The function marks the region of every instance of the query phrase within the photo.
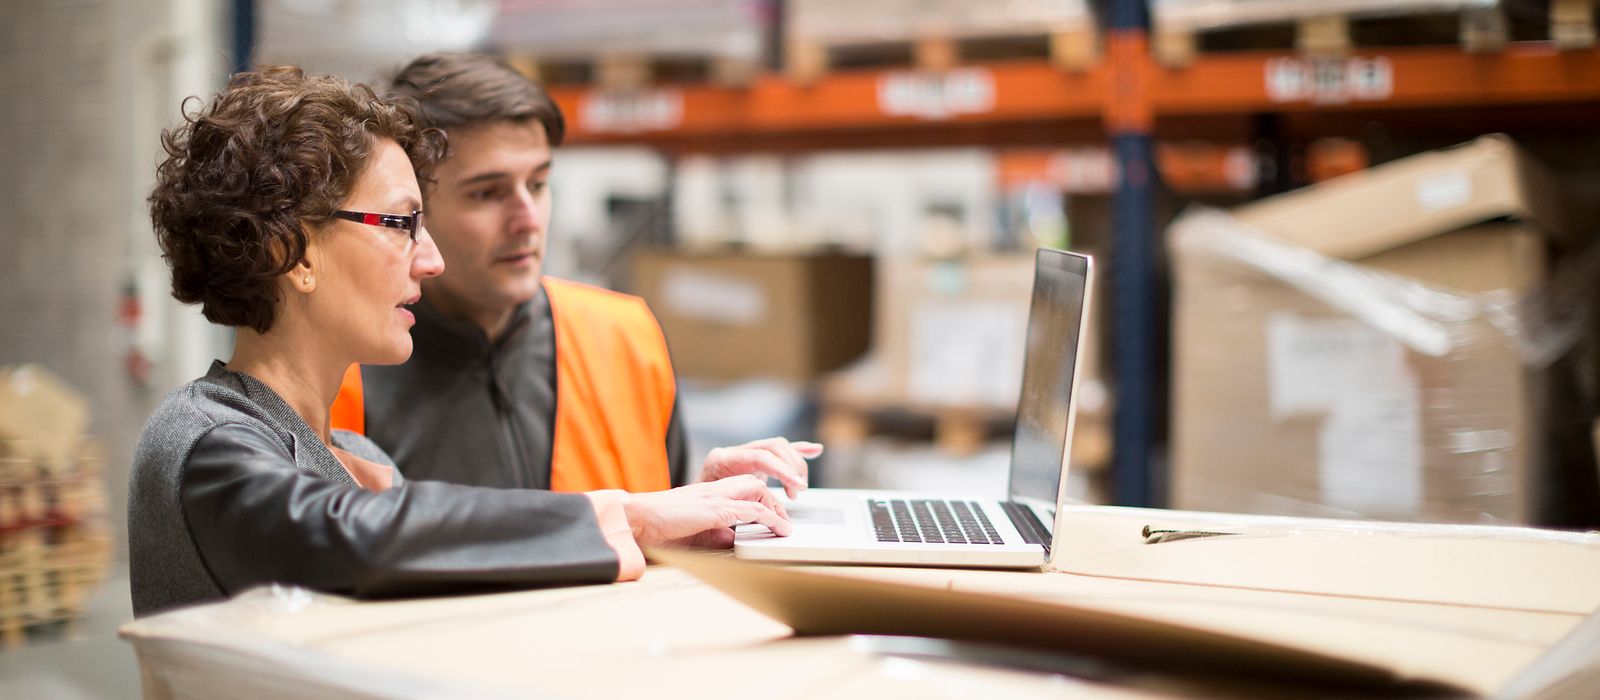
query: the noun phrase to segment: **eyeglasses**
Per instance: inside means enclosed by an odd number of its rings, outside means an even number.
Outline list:
[[[414,210],[408,215],[374,213],[344,210],[337,210],[333,213],[333,217],[368,225],[397,229],[406,231],[412,244],[416,243],[420,230],[424,227],[422,210]]]

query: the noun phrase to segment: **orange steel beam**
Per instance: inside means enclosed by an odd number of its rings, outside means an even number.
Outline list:
[[[1452,48],[1391,48],[1323,63],[1320,79],[1316,65],[1289,53],[1211,54],[1184,68],[1168,69],[1149,63],[1146,67],[1152,106],[1157,115],[1194,115],[1250,112],[1467,106],[1492,104],[1523,105],[1600,100],[1600,50],[1557,51],[1548,43],[1514,44],[1501,52],[1468,54]],[[1307,69],[1301,75],[1323,84],[1306,86],[1298,98],[1286,98],[1280,82],[1276,98],[1268,85],[1273,62],[1282,67]],[[1341,90],[1336,83],[1360,74],[1381,76],[1376,84]],[[1381,75],[1388,76],[1385,87]]]
[[[590,88],[553,88],[549,91],[569,118],[569,138],[574,142],[645,141],[664,136],[726,136],[823,131],[833,129],[891,128],[907,125],[1000,123],[1044,119],[1099,118],[1105,101],[1107,72],[1103,67],[1080,73],[1062,71],[1044,62],[1014,62],[964,67],[946,74],[920,74],[914,71],[837,72],[809,85],[795,84],[781,76],[763,76],[746,89],[707,86],[659,87],[645,92],[667,102],[676,115],[639,128],[596,128],[596,120],[587,117],[591,108],[606,109],[595,101],[617,100],[616,95]],[[884,112],[881,93],[887,80],[921,75],[941,79],[965,71],[975,71],[981,88],[991,92],[978,108],[952,110],[949,114],[926,116],[895,115]]]
[[[1041,61],[988,64],[959,69],[977,71],[993,94],[983,108],[930,116],[895,115],[884,112],[881,92],[890,76],[944,76],[907,70],[844,71],[831,74],[810,85],[796,84],[779,75],[760,76],[750,87],[666,86],[641,92],[658,98],[652,107],[667,115],[643,125],[605,126],[589,116],[592,106],[602,111],[615,94],[592,88],[557,87],[550,92],[568,116],[570,140],[575,143],[649,143],[680,139],[792,136],[842,130],[865,131],[919,127],[994,125],[1046,120],[1101,120],[1113,130],[1168,116],[1221,115],[1260,112],[1573,103],[1600,101],[1600,48],[1559,52],[1546,42],[1514,44],[1498,53],[1469,54],[1452,47],[1391,48],[1318,63],[1289,52],[1211,53],[1183,68],[1163,68],[1132,43],[1110,47],[1115,55],[1087,72],[1064,72]],[[1139,72],[1139,77],[1114,85],[1112,58]],[[1353,91],[1339,83],[1369,81]],[[1278,81],[1276,90],[1268,88],[1274,74]]]

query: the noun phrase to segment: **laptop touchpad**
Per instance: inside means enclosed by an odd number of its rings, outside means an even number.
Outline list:
[[[846,523],[845,511],[840,508],[820,506],[786,505],[786,510],[791,522],[797,524],[828,525],[841,525]]]

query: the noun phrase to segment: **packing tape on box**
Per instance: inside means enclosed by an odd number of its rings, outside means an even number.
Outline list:
[[[1195,206],[1171,226],[1171,246],[1185,252],[1246,266],[1281,281],[1393,338],[1411,350],[1432,357],[1445,357],[1473,339],[1473,323],[1484,320],[1515,345],[1526,366],[1544,367],[1571,349],[1586,333],[1595,280],[1600,277],[1600,244],[1592,247],[1555,271],[1548,283],[1521,299],[1504,290],[1474,294],[1436,287],[1397,275],[1324,255],[1278,239],[1218,209]]]

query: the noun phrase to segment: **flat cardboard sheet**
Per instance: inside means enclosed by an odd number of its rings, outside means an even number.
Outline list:
[[[1583,615],[1600,608],[1600,533],[1569,533],[1527,528],[1387,523],[1091,506],[1065,508],[1061,512],[1063,539],[1055,544],[1053,565],[1058,570],[1087,575],[1326,595]],[[1241,533],[1147,545],[1142,534],[1143,527]]]
[[[147,700],[226,697],[258,700],[289,698],[646,698],[804,700],[819,698],[937,697],[957,687],[973,697],[1146,698],[1172,696],[1127,683],[1050,675],[992,666],[910,659],[879,653],[858,638],[792,639],[790,629],[757,613],[679,570],[655,565],[640,582],[487,595],[387,602],[359,602],[292,589],[255,589],[229,601],[170,612],[128,623],[121,632],[137,649]]]
[[[1234,677],[1276,677],[1296,684],[1398,689],[1401,685],[1431,684],[1473,694],[1489,694],[1508,683],[1583,620],[1583,616],[1486,610],[1462,615],[1464,609],[1301,595],[1281,596],[1201,586],[1149,585],[1060,574],[931,570],[935,574],[902,569],[784,567],[670,552],[663,558],[806,635],[859,633],[925,635],[1090,653],[1155,669],[1223,669]],[[1011,586],[990,586],[999,577],[1011,578]]]

